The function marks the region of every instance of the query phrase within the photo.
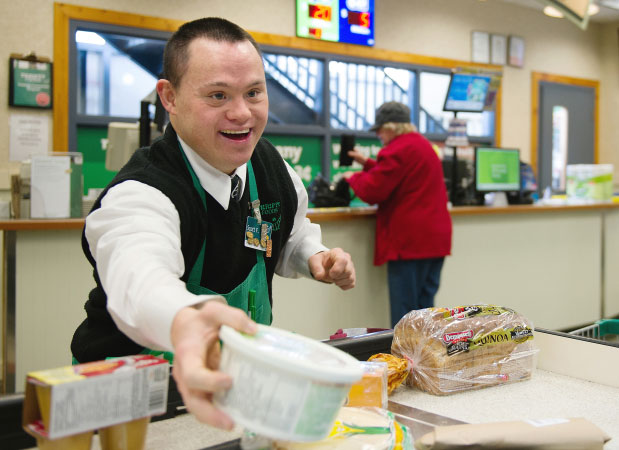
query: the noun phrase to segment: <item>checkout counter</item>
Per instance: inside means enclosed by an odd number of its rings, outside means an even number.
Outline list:
[[[431,430],[434,426],[519,420],[548,419],[583,417],[599,427],[613,439],[606,444],[605,449],[619,449],[619,379],[616,375],[619,370],[619,343],[608,343],[537,329],[535,333],[534,341],[539,349],[537,367],[530,380],[446,396],[434,396],[403,385],[391,394],[388,408],[400,422],[408,426],[415,440]],[[184,415],[170,420],[151,423],[147,440],[147,449],[239,449],[240,429],[229,433],[214,430],[198,423],[191,415]],[[393,331],[387,331],[329,342],[363,361],[377,352],[390,352]]]
[[[434,396],[403,385],[392,393],[388,407],[400,422],[408,426],[415,440],[436,426],[521,420],[541,420],[582,417],[594,424],[611,437],[604,449],[619,449],[619,379],[616,375],[619,371],[619,343],[607,342],[540,329],[535,329],[533,342],[539,349],[537,367],[530,380],[445,396]],[[240,429],[227,432],[198,423],[191,414],[186,414],[172,383],[167,419],[154,421],[149,425],[146,448],[154,450],[207,449],[239,449]],[[378,352],[390,352],[393,330],[329,341],[332,345],[362,360]],[[93,450],[101,448],[96,436],[93,440]],[[25,446],[1,446],[8,450]],[[0,445],[4,436],[0,433]]]

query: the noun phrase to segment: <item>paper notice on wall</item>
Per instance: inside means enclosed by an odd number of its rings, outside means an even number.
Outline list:
[[[48,153],[49,138],[48,132],[49,124],[49,120],[48,116],[23,114],[11,114],[9,121],[10,130],[9,131],[10,136],[9,157],[10,161],[21,161],[29,159],[34,156],[45,155]]]
[[[70,156],[37,156],[32,158],[31,169],[31,218],[70,218],[70,212],[71,180],[71,160]]]

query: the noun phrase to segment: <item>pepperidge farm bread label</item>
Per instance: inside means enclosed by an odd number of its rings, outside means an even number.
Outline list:
[[[512,328],[506,328],[499,330],[476,335],[473,329],[469,329],[455,332],[446,333],[441,337],[447,349],[447,354],[451,355],[501,343],[513,342],[519,344],[533,338],[533,331],[530,327],[526,327],[518,325]],[[474,305],[476,306],[458,307],[450,309],[445,309],[444,316],[445,320],[450,321],[462,321],[476,317],[478,317],[507,314],[512,314],[515,312],[507,308],[490,305]]]

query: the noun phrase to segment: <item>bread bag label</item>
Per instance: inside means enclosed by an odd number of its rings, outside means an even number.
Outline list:
[[[475,316],[482,317],[482,316],[497,315],[508,313],[514,313],[516,312],[508,308],[492,305],[474,305],[470,306],[461,306],[449,309],[443,308],[444,312],[444,318],[448,320],[460,320],[470,318]]]
[[[446,343],[447,355],[452,355],[457,353],[469,351],[474,349],[512,341],[516,343],[521,343],[533,338],[533,330],[528,327],[517,326],[513,328],[502,331],[491,332],[478,337],[473,337],[473,330],[469,330],[460,332],[443,334],[443,341]]]

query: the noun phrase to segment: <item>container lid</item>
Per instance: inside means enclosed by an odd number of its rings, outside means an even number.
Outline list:
[[[363,368],[359,361],[343,351],[313,339],[284,330],[273,327],[258,324],[258,332],[254,335],[248,335],[237,331],[227,326],[222,326],[219,335],[224,344],[245,357],[255,360],[262,364],[274,366],[279,369],[297,373],[304,376],[322,381],[338,383],[353,383],[361,378],[363,374]]]

